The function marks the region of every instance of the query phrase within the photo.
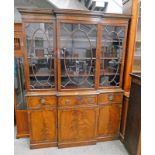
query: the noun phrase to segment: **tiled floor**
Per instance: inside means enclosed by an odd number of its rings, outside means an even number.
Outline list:
[[[75,147],[59,149],[55,147],[53,148],[38,149],[30,150],[29,147],[29,139],[25,138],[20,138],[22,139],[15,139],[14,143],[15,155],[129,155],[121,142],[118,140],[106,142],[102,142],[95,144],[97,145],[92,145],[79,147]]]

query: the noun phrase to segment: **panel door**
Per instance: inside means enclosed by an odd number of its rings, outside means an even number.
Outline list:
[[[99,137],[114,136],[119,134],[120,122],[121,110],[121,106],[118,104],[111,104],[113,105],[109,105],[101,106],[99,110],[99,114],[98,131],[98,135]]]
[[[59,55],[59,79],[60,83],[59,85],[60,89],[75,89],[80,88],[78,89],[85,88],[94,88],[95,86],[96,61],[96,50],[97,26],[94,24],[71,23],[59,23],[59,32],[58,36],[60,36],[59,39],[58,43]]]
[[[27,86],[29,90],[40,89],[50,89],[55,88],[55,77],[56,73],[55,64],[55,38],[55,27],[54,23],[25,23],[25,32],[26,44],[26,48],[27,52],[25,54],[26,70]]]
[[[29,113],[30,132],[30,139],[31,143],[36,143],[49,141],[50,142],[56,142],[57,138],[57,130],[56,132],[57,124],[57,116],[56,109],[42,109],[38,110],[30,110]]]
[[[126,26],[122,26],[106,24],[104,25],[102,25],[102,32],[101,43],[100,62],[100,73],[99,86],[102,87],[121,87],[122,83],[123,70],[124,66],[125,47],[126,43],[126,33],[127,29]]]
[[[59,140],[58,138],[59,143],[64,142],[74,142],[88,140],[86,141],[94,139],[96,135],[96,123],[97,119],[96,114],[96,108],[92,107],[94,108],[86,108],[68,109],[63,109],[59,110],[58,119],[58,130]]]

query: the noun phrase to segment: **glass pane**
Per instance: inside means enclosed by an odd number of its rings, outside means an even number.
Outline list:
[[[100,59],[100,86],[105,86],[103,87],[110,86],[119,86],[120,78],[121,65],[122,61],[122,56],[124,41],[124,34],[125,30],[124,27],[118,26],[108,26],[108,25],[103,27],[102,40],[102,45]]]
[[[33,89],[46,89],[53,88],[54,86],[54,57],[53,38],[53,26],[52,24],[38,23],[28,23],[30,24],[26,24],[26,36],[27,44],[29,69],[30,73],[29,75],[30,81],[30,88]]]
[[[96,25],[80,24],[61,24],[60,45],[61,70],[61,88],[89,88],[94,87],[95,81],[95,74],[96,54]]]
[[[136,39],[136,43],[134,56],[134,60],[132,70],[132,72],[136,73],[140,73],[141,71],[141,7],[139,3],[139,12],[138,23],[137,28]]]
[[[16,99],[16,109],[26,109],[25,95],[25,87],[24,72],[23,59],[21,58],[15,58],[14,65],[14,84]]]

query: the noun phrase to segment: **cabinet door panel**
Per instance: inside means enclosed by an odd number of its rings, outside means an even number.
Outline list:
[[[59,123],[59,142],[77,141],[83,140],[87,140],[94,139],[96,134],[95,135],[96,127],[96,108],[80,108],[78,109],[65,109],[59,110],[59,117],[58,115]]]
[[[54,44],[55,33],[54,35],[55,30],[54,25],[53,23],[26,23],[25,26],[26,39],[27,51],[27,66],[29,71],[28,75],[29,75],[28,81],[29,79],[29,83],[28,87],[31,89],[48,89],[55,88],[55,65],[54,61],[55,57]]]
[[[30,126],[31,132],[30,138],[31,142],[35,142],[48,141],[56,141],[56,136],[57,138],[56,131],[56,109],[50,110],[52,109],[42,109],[44,110],[39,110],[29,111]]]
[[[87,88],[94,88],[95,84],[95,80],[96,62],[96,44],[97,26],[92,24],[84,24],[78,23],[80,24],[70,23],[60,23],[60,45],[59,49],[60,51],[59,53],[60,61],[59,67],[61,71],[60,77],[61,83],[60,89],[64,89]]]
[[[103,29],[102,36],[102,40],[100,58],[100,86],[103,87],[115,86],[120,87],[121,85],[123,69],[124,59],[125,48],[126,36],[126,27],[124,26],[106,25],[105,25],[101,28]]]
[[[114,104],[112,105],[101,106],[99,110],[99,123],[98,132],[98,136],[110,136],[117,135],[119,133],[120,123],[120,119],[121,109],[120,105]]]

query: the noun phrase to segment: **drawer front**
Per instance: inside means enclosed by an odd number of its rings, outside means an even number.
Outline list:
[[[56,96],[30,96],[32,97],[27,97],[27,102],[28,108],[38,108],[44,106],[56,106],[56,102],[57,102]]]
[[[97,96],[62,96],[64,97],[59,97],[58,100],[58,105],[61,106],[77,105],[81,105],[92,104],[97,104]]]
[[[122,102],[123,94],[124,93],[107,93],[103,94],[100,94],[98,98],[98,103],[101,104],[116,103],[121,103]]]

